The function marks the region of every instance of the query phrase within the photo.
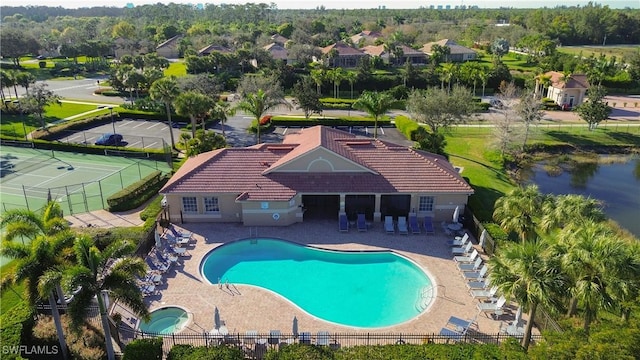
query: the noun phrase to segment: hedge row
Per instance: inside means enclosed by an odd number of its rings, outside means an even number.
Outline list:
[[[421,126],[416,122],[410,119],[405,116],[397,116],[395,119],[395,125],[398,130],[408,139],[415,141],[419,140],[425,136],[427,131],[425,127]]]
[[[145,339],[138,339],[131,342],[125,347],[122,360],[162,360],[163,354],[163,348],[162,350],[163,340],[162,336],[157,338]]]
[[[14,352],[12,349],[18,349],[19,346],[29,343],[31,336],[31,332],[35,323],[33,309],[24,300],[14,306],[11,310],[4,313],[0,318],[0,343],[2,346],[2,354],[0,357],[4,360],[24,359],[20,355],[19,351]]]
[[[294,344],[281,347],[277,350],[273,349],[268,350],[265,359],[270,360],[296,360],[300,359],[329,360],[349,360],[356,359],[379,360],[441,359],[503,359],[508,360],[527,359],[527,355],[519,345],[517,339],[510,339],[500,344],[434,344],[414,345],[356,346],[336,349],[314,345]],[[167,360],[198,359],[202,358],[211,359],[239,360],[244,358],[242,351],[236,348],[227,346],[209,347],[194,347],[190,345],[175,345],[167,356]]]
[[[125,211],[133,209],[141,205],[158,192],[163,185],[168,181],[168,176],[163,175],[161,171],[155,171],[146,177],[110,196],[107,200],[109,207],[109,211]]]
[[[295,127],[306,127],[318,125],[331,126],[374,126],[374,119],[370,118],[356,117],[342,117],[338,118],[330,117],[312,117],[308,119],[301,117],[277,116],[273,116],[271,119],[271,123],[276,126]],[[378,126],[384,126],[386,127],[391,126],[391,120],[385,117],[384,119],[378,119]]]

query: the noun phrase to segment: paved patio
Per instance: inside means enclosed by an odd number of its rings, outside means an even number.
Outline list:
[[[373,332],[388,333],[438,333],[452,315],[461,318],[474,318],[478,313],[475,301],[471,296],[452,258],[448,241],[450,237],[437,229],[436,235],[393,235],[385,233],[382,224],[375,224],[366,232],[358,232],[353,229],[347,233],[338,232],[337,221],[312,220],[286,227],[261,227],[257,229],[259,237],[274,237],[325,248],[347,250],[391,249],[412,259],[426,271],[437,286],[437,296],[431,306],[419,316],[403,324],[386,328],[366,329],[343,326],[327,322],[312,316],[278,295],[260,288],[231,283],[229,287],[208,284],[200,275],[199,268],[202,259],[211,250],[222,243],[249,237],[252,229],[254,236],[256,229],[237,224],[183,224],[181,228],[193,232],[195,239],[189,247],[187,256],[165,274],[165,283],[159,286],[160,294],[148,297],[147,302],[151,310],[168,305],[177,305],[185,308],[191,313],[192,319],[182,333],[201,333],[211,331],[214,327],[214,308],[218,309],[220,318],[225,324],[230,333],[244,333],[248,330],[256,330],[261,333],[267,333],[274,328],[286,333],[292,332],[292,318],[297,317],[299,331],[309,331],[313,333],[322,330],[341,333]],[[501,325],[513,320],[516,308],[512,304],[499,319],[495,320],[482,314],[477,316],[478,332],[489,334],[498,334]],[[135,324],[135,318],[118,306],[125,322]]]

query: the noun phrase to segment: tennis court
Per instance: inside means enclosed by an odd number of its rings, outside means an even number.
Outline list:
[[[8,209],[23,208],[38,212],[50,199],[59,202],[65,214],[81,213],[106,208],[108,197],[157,170],[165,173],[171,171],[167,163],[153,160],[88,154],[73,153],[9,146],[3,146],[0,155],[0,176],[1,184],[0,191],[1,203],[0,214]]]

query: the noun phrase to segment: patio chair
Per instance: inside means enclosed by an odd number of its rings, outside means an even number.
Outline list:
[[[485,303],[483,302],[477,303],[477,307],[480,313],[484,313],[489,318],[489,314],[497,316],[502,314],[503,308],[506,302],[505,296],[501,296],[496,302]]]
[[[516,312],[514,321],[508,323],[506,327],[501,327],[499,332],[510,335],[510,336],[517,337],[521,338],[524,334],[524,323],[522,319],[522,309],[520,306]]]
[[[278,345],[280,341],[280,337],[281,335],[280,330],[271,330],[269,334],[268,341],[269,344],[274,345]]]
[[[423,226],[424,224],[425,231],[427,235],[435,235],[435,231],[433,223],[433,220],[431,216],[425,216]]]
[[[470,242],[468,233],[465,233],[464,236],[460,237],[456,237],[454,240],[449,241],[449,244],[452,246],[462,246],[466,245],[466,244],[469,240]]]
[[[494,298],[496,294],[498,289],[495,286],[488,290],[484,289],[474,289],[470,290],[470,292],[471,296],[475,299],[481,300]]]
[[[302,344],[311,344],[311,332],[300,332],[299,337],[299,343]]]
[[[368,230],[365,217],[365,214],[361,213],[360,212],[357,216],[357,225],[358,231],[362,232]]]
[[[349,230],[349,222],[347,217],[346,214],[343,213],[339,215],[339,231],[344,232],[348,232]]]
[[[455,247],[451,249],[453,255],[466,255],[471,253],[472,251],[472,244],[469,240],[465,246],[461,247]]]
[[[176,238],[177,237],[187,238],[191,239],[193,235],[193,233],[185,230],[180,229],[172,225],[170,229],[170,230]]]
[[[475,248],[469,256],[454,256],[454,261],[457,263],[471,263],[475,261],[479,257],[479,253]]]
[[[490,283],[490,276],[488,276],[484,279],[475,281],[468,281],[466,284],[469,290],[485,290],[489,289]]]
[[[453,316],[451,316],[445,326],[451,328],[456,331],[460,333],[466,332],[471,326],[475,324],[476,320],[475,319],[467,320],[463,319]]]
[[[463,340],[465,336],[465,334],[460,332],[455,331],[448,328],[442,328],[439,333],[439,335],[447,339],[447,341],[450,340],[454,342],[458,342]]]
[[[328,346],[330,343],[330,336],[328,331],[318,331],[316,339],[316,345],[321,346]]]
[[[482,267],[483,261],[481,257],[477,257],[474,263],[457,263],[458,270],[462,272],[466,272],[477,271]]]
[[[462,273],[465,280],[468,280],[479,281],[483,279],[488,271],[489,270],[487,265],[485,263],[482,268],[478,271],[472,271],[464,272]]]
[[[417,215],[414,213],[410,213],[408,219],[409,223],[409,227],[411,230],[412,234],[419,234],[421,233],[419,223],[418,225]]]
[[[245,335],[243,339],[243,344],[248,346],[252,346],[257,342],[258,336],[258,331],[254,330],[249,330],[245,332]]]
[[[409,231],[408,230],[407,220],[406,217],[402,216],[398,217],[398,233],[401,234],[408,235]]]
[[[395,227],[392,216],[385,216],[384,228],[385,228],[386,233],[391,234],[395,234]]]

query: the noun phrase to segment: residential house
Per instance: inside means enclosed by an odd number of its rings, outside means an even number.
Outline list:
[[[179,42],[183,35],[177,35],[163,42],[156,47],[156,52],[158,56],[167,58],[168,59],[175,59],[179,58]]]
[[[361,46],[365,44],[374,44],[376,40],[383,37],[383,36],[379,31],[364,30],[359,33],[352,36],[350,38],[353,44],[357,46]]]
[[[262,47],[269,53],[273,59],[282,61],[289,65],[294,64],[294,59],[289,58],[288,50],[281,44],[275,42]]]
[[[353,68],[357,66],[362,58],[368,56],[361,50],[348,45],[341,41],[320,49],[323,55],[328,59],[328,66],[333,67]],[[335,57],[330,56],[335,49]]]
[[[455,41],[448,39],[444,39],[439,41],[425,44],[422,46],[421,51],[430,56],[432,55],[432,47],[435,45],[439,45],[443,47],[447,46],[450,50],[450,53],[444,61],[457,62],[463,62],[477,59],[477,53],[473,50],[469,48],[459,45]]]
[[[385,216],[404,216],[413,211],[420,217],[430,216],[439,221],[449,220],[457,206],[464,207],[474,191],[449,162],[442,156],[377,139],[358,137],[348,132],[321,126],[316,126],[296,131],[288,132],[281,143],[264,143],[244,148],[223,148],[189,158],[159,192],[165,197],[166,208],[172,221],[196,222],[237,222],[250,226],[284,226],[313,219],[337,219],[339,214],[345,214],[353,221],[362,212],[369,221],[379,222]]]
[[[225,46],[212,44],[199,50],[198,53],[199,56],[206,56],[211,54],[212,53],[216,52],[226,54],[232,53],[232,50],[226,47]]]
[[[585,100],[587,90],[590,86],[586,75],[582,74],[573,74],[566,76],[561,72],[550,71],[536,78],[536,93],[553,100],[560,106],[564,108],[572,108],[581,104]],[[543,90],[546,86],[546,92]],[[542,83],[544,80],[547,84]]]
[[[283,36],[278,34],[275,34],[271,36],[271,38],[272,42],[278,44],[282,46],[284,46],[289,39]]]
[[[408,61],[415,65],[426,65],[427,61],[427,55],[421,51],[412,48],[405,45],[399,45],[402,50],[402,56],[398,59],[394,59],[393,61],[395,65],[404,65]],[[385,45],[369,45],[361,48],[362,51],[371,56],[376,56],[382,58],[385,63],[389,64],[389,63],[394,55],[386,50]]]

